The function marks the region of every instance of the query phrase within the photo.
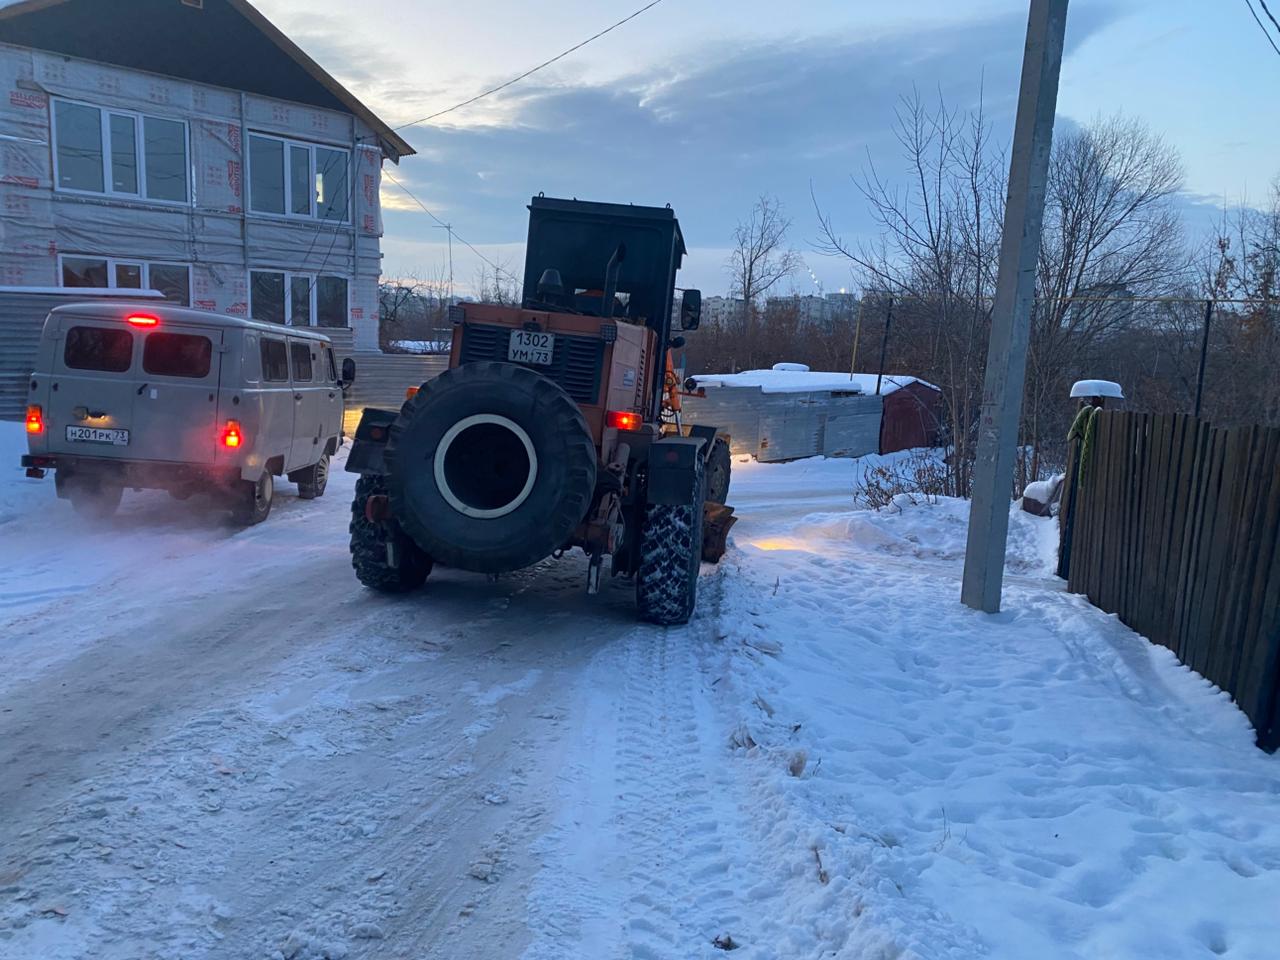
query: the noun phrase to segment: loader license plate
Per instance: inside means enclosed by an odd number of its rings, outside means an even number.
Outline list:
[[[65,429],[66,440],[72,442],[85,442],[107,444],[123,446],[129,444],[129,431],[125,429],[107,429],[91,427],[68,425]]]
[[[508,359],[513,362],[541,365],[551,365],[553,361],[555,334],[522,330],[514,330],[510,335]]]

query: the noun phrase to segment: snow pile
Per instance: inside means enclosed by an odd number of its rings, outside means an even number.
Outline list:
[[[729,713],[722,733],[747,760],[749,847],[764,850],[774,873],[758,883],[781,886],[781,916],[745,922],[733,935],[762,955],[937,958],[1051,958],[1274,956],[1276,903],[1280,895],[1280,759],[1257,751],[1245,718],[1209,683],[1048,577],[1056,522],[1019,513],[1011,515],[1009,569],[1003,613],[987,617],[958,604],[967,504],[899,502],[881,513],[837,509],[848,502],[845,478],[823,463],[761,466],[737,475],[731,497],[742,516],[724,580],[718,633],[730,682],[715,685]],[[756,509],[793,483],[812,508],[819,476],[835,479],[825,509],[800,517]],[[775,925],[791,933],[785,949],[776,939]]]
[[[695,388],[733,387],[746,388],[758,388],[764,393],[789,393],[845,391],[874,395],[876,391],[877,375],[868,373],[826,372],[774,368],[767,370],[754,370],[731,374],[700,374],[692,377]],[[882,379],[880,394],[887,395],[916,382],[932,387],[927,382],[911,376],[885,375]]]
[[[451,347],[451,342],[447,340],[434,341],[426,340],[392,340],[388,345],[393,351],[419,355],[439,354],[448,352]]]

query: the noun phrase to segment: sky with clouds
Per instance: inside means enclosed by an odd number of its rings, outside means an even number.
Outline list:
[[[471,107],[401,132],[419,152],[388,171],[487,256],[520,273],[527,199],[535,194],[673,206],[692,250],[679,282],[719,293],[727,286],[722,264],[734,225],[762,192],[778,196],[794,221],[790,238],[818,282],[831,291],[849,282],[846,265],[812,250],[817,227],[810,187],[846,236],[865,234],[870,224],[851,180],[871,160],[890,178],[900,169],[892,128],[896,102],[914,88],[963,108],[982,100],[1001,145],[1010,139],[1027,14],[1027,0],[819,0],[790,4],[769,0],[665,0],[645,14],[534,76]],[[1280,135],[1273,100],[1280,63],[1242,0],[1075,0],[1070,10],[1059,102],[1060,124],[1118,112],[1141,118],[1179,150],[1186,169],[1184,213],[1193,229],[1204,229],[1222,203],[1261,198],[1280,169]],[[563,0],[540,4],[503,0],[362,0],[356,13],[348,0],[257,0],[261,10],[392,125],[414,121],[518,74],[643,6],[642,0]],[[384,274],[431,276],[442,268],[447,236],[389,182],[385,189]],[[480,260],[455,242],[455,275],[460,289],[472,282]],[[816,289],[804,272],[793,283],[802,293]]]

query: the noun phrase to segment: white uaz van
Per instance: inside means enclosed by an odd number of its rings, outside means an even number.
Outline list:
[[[343,387],[354,378],[354,362],[346,358],[340,379],[329,338],[309,329],[280,326],[153,303],[108,302],[64,305],[53,310],[46,320],[30,382],[26,424],[29,454],[21,459],[28,476],[40,478],[53,469],[57,494],[85,516],[106,517],[117,509],[124,488],[160,488],[181,500],[201,490],[213,493],[243,525],[261,522],[271,510],[275,476],[287,475],[303,498],[319,497],[326,487],[330,460],[342,440]]]

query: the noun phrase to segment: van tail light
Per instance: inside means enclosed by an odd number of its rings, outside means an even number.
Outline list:
[[[42,408],[38,405],[29,405],[27,408],[25,421],[27,434],[39,434],[44,433],[45,425],[43,418]]]
[[[406,400],[414,398],[420,391],[420,387],[416,386],[412,386],[405,389],[405,396]]]
[[[125,322],[136,327],[154,327],[159,325],[159,318],[153,315],[135,314],[125,317]]]
[[[629,431],[634,431],[640,428],[642,421],[640,414],[626,411],[610,411],[607,415],[607,426],[614,429]]]
[[[241,447],[243,442],[243,437],[240,425],[237,420],[228,420],[222,433],[221,441],[223,446],[229,449],[235,449]]]

